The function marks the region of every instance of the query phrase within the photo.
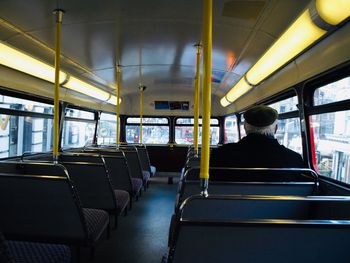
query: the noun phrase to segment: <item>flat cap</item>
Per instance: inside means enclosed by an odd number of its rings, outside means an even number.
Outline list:
[[[245,121],[249,124],[258,127],[263,127],[268,126],[274,123],[274,122],[278,117],[278,112],[274,109],[270,107],[263,105],[259,105],[251,108],[245,112],[243,116],[244,116]]]

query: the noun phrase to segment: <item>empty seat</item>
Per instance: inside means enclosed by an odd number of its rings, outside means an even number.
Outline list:
[[[146,186],[150,176],[150,173],[148,172],[143,172],[139,158],[136,150],[126,150],[124,151],[123,151],[127,160],[128,166],[130,170],[131,177],[134,178],[142,179],[144,188],[146,188]]]
[[[107,213],[102,210],[87,210],[82,208],[74,184],[69,178],[67,171],[62,165],[45,163],[27,163],[1,162],[0,167],[2,171],[10,171],[18,173],[0,173],[0,209],[2,212],[0,219],[0,226],[9,239],[18,240],[28,240],[38,242],[45,242],[65,244],[93,246],[99,240],[109,224],[109,218]]]
[[[155,167],[151,165],[148,153],[146,146],[138,146],[137,149],[140,160],[142,167],[143,170],[149,172],[151,177],[155,175],[156,171],[156,167]]]

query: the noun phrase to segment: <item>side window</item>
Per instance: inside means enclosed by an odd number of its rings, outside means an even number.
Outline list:
[[[53,105],[8,96],[0,95],[0,154],[0,158],[4,158],[22,155],[25,152],[44,152],[52,150],[53,144]],[[6,114],[1,113],[6,108]]]
[[[99,126],[98,124],[97,143],[100,145],[104,145],[116,143],[116,126],[117,128],[116,121],[116,115],[114,114],[102,113],[100,117]]]
[[[175,142],[178,144],[184,144],[188,145],[193,144],[194,120],[193,118],[177,118],[176,120],[175,131]],[[219,142],[220,130],[219,123],[218,119],[211,119],[210,122],[210,144],[213,145],[217,145]],[[198,135],[199,145],[201,142],[202,126],[202,119],[199,119],[199,130]]]
[[[320,114],[315,114],[310,116],[311,138],[313,137],[312,146],[314,167],[323,175],[350,184],[350,109],[346,110],[333,111]],[[350,77],[347,77],[319,88],[315,90],[313,99],[315,108],[316,110],[318,105],[323,105],[333,103],[350,99],[349,93],[350,91]]]
[[[94,113],[91,112],[67,108],[65,114],[65,119],[63,125],[62,147],[81,147],[92,143],[95,130],[96,123],[94,119]]]
[[[302,155],[303,152],[302,147],[301,129],[300,124],[300,120],[298,114],[298,101],[297,96],[292,96],[292,97],[276,102],[272,104],[267,105],[277,110],[278,114],[279,112],[278,128],[275,136],[279,143],[292,150],[297,152]]]
[[[232,116],[227,116],[225,119],[225,126],[224,124],[225,132],[224,143],[228,143],[237,142],[239,139],[238,129],[237,122],[237,117],[234,115],[230,115]]]
[[[170,136],[169,127],[169,122],[168,118],[158,118],[155,117],[151,118],[142,118],[142,143],[147,144],[167,144],[169,141],[169,134]],[[127,118],[126,133],[126,139],[127,143],[139,143],[140,123],[140,118],[134,117]]]

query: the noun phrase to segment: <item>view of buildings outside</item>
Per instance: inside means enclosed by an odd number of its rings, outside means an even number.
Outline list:
[[[315,115],[311,116],[311,124],[314,140],[316,161],[319,172],[322,174],[350,184],[350,110],[344,111],[333,112]],[[322,87],[316,90],[314,94],[314,106],[322,105],[340,101],[350,99],[350,78],[348,77]]]

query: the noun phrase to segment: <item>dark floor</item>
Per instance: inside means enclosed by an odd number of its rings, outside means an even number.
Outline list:
[[[176,182],[170,186],[168,183],[168,178],[163,178],[155,177],[151,179],[150,187],[146,191],[142,193],[142,197],[138,201],[133,203],[133,207],[126,217],[119,217],[118,228],[112,231],[110,240],[102,240],[97,246],[95,252],[95,260],[88,260],[89,252],[87,249],[83,249],[80,262],[115,263],[160,263],[162,256],[167,250],[167,244],[169,225],[171,216],[174,210],[174,205],[177,186]]]

